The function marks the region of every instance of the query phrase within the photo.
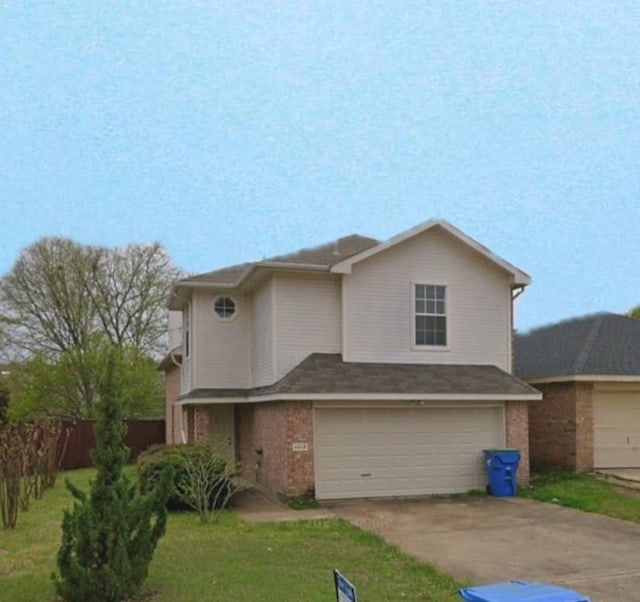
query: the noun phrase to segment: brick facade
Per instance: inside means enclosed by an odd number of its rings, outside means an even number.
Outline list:
[[[194,407],[194,427],[193,429],[194,441],[202,442],[206,442],[210,441],[210,417],[209,406],[204,405]]]
[[[561,382],[534,385],[543,393],[543,401],[529,404],[529,418],[531,462],[534,466],[543,467],[551,466],[575,468],[580,471],[592,470],[593,466],[594,451],[593,444],[593,385],[589,383]]]
[[[236,452],[243,469],[244,477],[250,481],[288,497],[305,494],[314,488],[313,444],[313,404],[309,401],[271,402],[237,405],[235,414],[236,426]],[[308,450],[299,452],[293,451],[293,443],[308,443]]]
[[[505,403],[505,424],[506,446],[519,449],[521,454],[520,464],[517,477],[519,486],[525,486],[529,484],[530,471],[529,458],[529,433],[528,402],[522,401],[511,401]]]
[[[237,404],[235,411],[235,429],[237,459],[242,465],[244,477],[249,481],[288,497],[300,495],[313,491],[315,485],[313,441],[313,401],[292,401],[245,404]],[[529,482],[529,445],[528,402],[514,401],[505,403],[506,441],[507,446],[521,449],[521,459],[518,478],[519,485],[526,486]],[[293,443],[308,443],[308,450],[299,452],[293,451]]]

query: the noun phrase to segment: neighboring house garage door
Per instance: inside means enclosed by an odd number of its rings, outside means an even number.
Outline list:
[[[485,489],[486,482],[481,449],[504,446],[503,408],[497,404],[495,407],[477,407],[319,408],[315,408],[315,464],[316,496],[321,499],[418,495],[422,494],[463,492],[472,489]]]
[[[635,468],[640,467],[640,391],[631,392],[594,391],[594,468]]]

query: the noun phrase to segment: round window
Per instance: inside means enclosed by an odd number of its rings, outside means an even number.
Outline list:
[[[214,300],[214,310],[216,314],[219,318],[226,319],[231,319],[235,315],[236,311],[236,305],[233,299],[229,297],[219,297]]]

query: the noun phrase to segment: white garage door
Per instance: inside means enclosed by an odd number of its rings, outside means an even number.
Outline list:
[[[315,461],[316,495],[321,499],[360,497],[395,496],[464,492],[473,489],[485,489],[486,482],[481,449],[504,446],[503,412],[501,407],[456,407],[444,408],[424,407],[404,408],[315,408]]]
[[[640,467],[640,392],[611,392],[602,391],[594,393],[594,468],[635,468]]]

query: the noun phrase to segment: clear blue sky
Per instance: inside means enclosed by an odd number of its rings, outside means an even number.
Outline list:
[[[320,243],[353,232],[384,239],[435,216],[445,218],[534,277],[518,308],[519,329],[600,310],[623,311],[640,302],[640,9],[639,1],[463,1],[367,2],[280,0],[275,2],[197,1],[112,2],[3,0],[0,4],[0,274],[9,270],[20,249],[45,235],[69,236],[81,242],[111,245],[159,240],[185,271],[202,271]]]

